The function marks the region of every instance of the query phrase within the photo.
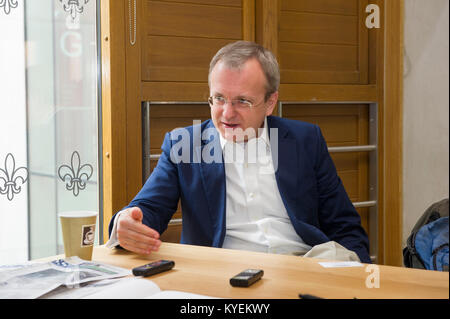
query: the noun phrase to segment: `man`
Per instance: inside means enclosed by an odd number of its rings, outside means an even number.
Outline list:
[[[148,254],[158,249],[161,243],[159,236],[167,227],[180,199],[183,212],[183,226],[181,243],[306,256],[319,247],[332,243],[332,249],[349,252],[364,262],[370,262],[368,251],[368,238],[360,223],[360,218],[349,199],[328,153],[326,143],[318,126],[304,122],[289,120],[271,116],[278,99],[278,88],[280,80],[278,64],[271,52],[252,42],[238,41],[221,48],[211,61],[209,73],[211,120],[183,129],[178,129],[166,134],[162,147],[162,154],[155,169],[141,190],[128,206],[114,216],[110,223],[110,247],[118,244],[124,248],[137,253]]]

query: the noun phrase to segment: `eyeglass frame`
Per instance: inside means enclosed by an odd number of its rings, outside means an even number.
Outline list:
[[[233,99],[229,99],[219,95],[220,96],[215,95],[217,96],[210,96],[208,99],[208,103],[210,107],[218,106],[222,107],[226,104],[230,102],[231,102],[232,107],[233,106],[238,103],[239,100],[244,100],[250,105],[243,107],[238,107],[238,109],[245,110],[253,109],[254,108],[267,100],[265,98],[256,104],[244,98]],[[214,99],[220,98],[224,100],[222,105],[214,105]]]

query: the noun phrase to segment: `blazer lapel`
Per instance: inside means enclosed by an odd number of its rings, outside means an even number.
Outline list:
[[[225,222],[226,200],[226,183],[222,152],[219,136],[211,120],[205,129],[215,130],[215,133],[210,136],[209,140],[202,140],[201,146],[195,148],[197,158],[201,159],[200,164],[200,171],[203,183],[203,189],[206,194],[208,205],[210,218],[212,225],[212,246],[219,247],[222,245],[225,234]],[[209,158],[201,155],[209,155],[214,152],[220,152],[220,154],[215,154]],[[211,161],[214,157],[217,160]]]
[[[295,195],[298,185],[298,165],[296,140],[290,138],[287,129],[283,126],[278,126],[273,117],[268,117],[269,134],[276,179],[279,190],[284,204],[289,215],[295,210],[295,204],[296,200]]]
[[[212,226],[212,235],[213,239],[212,246],[217,247],[221,247],[224,239],[226,226],[226,181],[222,150],[218,133],[211,120],[204,129],[214,129],[215,133],[210,136],[209,140],[202,140],[201,146],[195,148],[196,156],[201,159],[200,164],[200,171],[203,183],[203,189],[207,197],[210,219]],[[298,185],[298,169],[297,148],[295,140],[289,137],[287,129],[283,126],[278,126],[275,120],[270,116],[268,119],[269,136],[271,147],[276,180],[283,202],[289,215],[295,211],[295,204],[296,200],[295,196]],[[220,156],[216,155],[217,160],[211,163],[205,162],[202,156],[206,153],[213,152],[220,152]]]

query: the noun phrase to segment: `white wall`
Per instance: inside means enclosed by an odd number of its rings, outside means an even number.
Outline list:
[[[417,220],[432,203],[449,196],[449,0],[405,0],[404,51],[403,156],[403,246]]]
[[[12,182],[21,187],[21,191],[8,198],[6,194],[0,194],[0,264],[25,262],[28,258],[28,183],[22,184],[20,179],[15,178],[21,175],[25,179],[24,170],[16,171],[19,167],[28,167],[27,162],[26,108],[25,71],[24,22],[24,12],[23,1],[18,1],[18,8],[12,8],[8,15],[0,7],[0,146],[0,169],[4,170],[0,174],[0,189],[7,189],[6,182]],[[6,164],[5,162],[8,153],[14,157],[14,168],[11,156]]]

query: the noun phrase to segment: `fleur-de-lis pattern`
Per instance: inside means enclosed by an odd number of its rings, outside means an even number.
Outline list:
[[[14,156],[10,153],[8,153],[5,159],[5,169],[0,168],[0,195],[5,195],[6,194],[9,201],[13,201],[14,195],[20,193],[23,185],[28,179],[28,171],[26,167],[15,168],[15,161]]]
[[[73,20],[77,19],[76,18],[78,13],[82,13],[84,9],[84,7],[82,7],[90,1],[88,0],[81,0],[81,2],[85,2],[82,4],[80,4],[80,0],[64,0],[60,0],[61,3],[63,3],[63,9],[67,12],[69,12]]]
[[[78,151],[73,151],[71,159],[71,166],[65,165],[61,165],[58,170],[58,175],[61,180],[65,182],[67,190],[73,191],[74,196],[78,196],[80,190],[84,190],[86,186],[86,182],[89,180],[93,173],[93,169],[92,165],[88,164],[80,165],[80,157]]]
[[[6,15],[8,15],[10,12],[12,7],[13,9],[18,7],[18,2],[14,0],[0,0],[0,8],[3,7],[3,9]]]

